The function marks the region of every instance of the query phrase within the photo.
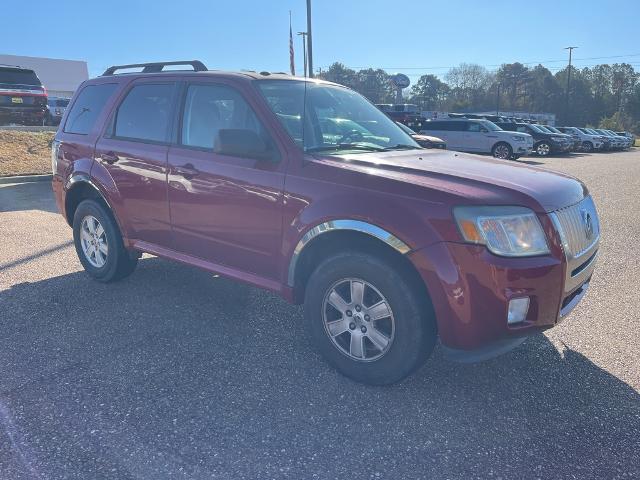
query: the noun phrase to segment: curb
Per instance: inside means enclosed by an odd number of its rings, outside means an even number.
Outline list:
[[[12,176],[0,177],[0,184],[12,184],[23,183],[44,182],[51,181],[53,176],[52,174],[41,174],[37,175]]]
[[[58,128],[57,126],[0,126],[0,131],[14,131],[35,132],[56,132]]]

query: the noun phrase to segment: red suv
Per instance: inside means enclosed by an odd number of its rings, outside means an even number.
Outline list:
[[[131,275],[142,252],[176,260],[274,291],[295,303],[304,303],[306,325],[314,342],[330,363],[352,379],[380,385],[400,380],[418,368],[428,357],[439,337],[446,354],[463,359],[483,359],[515,347],[526,336],[554,326],[581,300],[590,282],[599,245],[599,224],[594,202],[582,182],[568,176],[510,162],[448,151],[422,149],[382,112],[353,90],[327,82],[268,73],[207,71],[202,62],[186,62],[194,71],[165,70],[170,63],[137,65],[142,72],[115,73],[135,66],[110,67],[103,76],[87,81],[78,89],[61,123],[53,145],[53,187],[59,209],[73,229],[75,248],[87,274],[104,283]]]

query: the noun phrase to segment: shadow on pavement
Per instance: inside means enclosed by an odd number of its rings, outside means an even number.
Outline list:
[[[133,276],[117,284],[105,285],[92,281],[82,272],[15,286],[0,293],[0,332],[0,478],[314,478],[486,478],[490,476],[509,478],[608,478],[639,473],[640,394],[571,348],[560,352],[541,334],[511,353],[482,364],[464,365],[449,363],[437,352],[422,370],[400,385],[381,388],[358,385],[336,373],[313,351],[306,338],[300,311],[272,294],[152,257],[142,260]]]
[[[0,185],[0,212],[35,210],[40,210],[53,213],[57,213],[55,202],[52,189],[50,182],[29,182],[31,183],[9,184]]]

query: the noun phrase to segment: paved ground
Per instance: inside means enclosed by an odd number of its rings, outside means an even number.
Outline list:
[[[600,262],[588,296],[565,323],[501,358],[472,366],[447,363],[438,351],[422,370],[401,385],[376,389],[355,384],[331,370],[310,347],[301,327],[301,312],[274,295],[155,258],[144,258],[133,277],[108,287],[91,281],[83,274],[71,244],[71,231],[54,211],[47,184],[0,185],[0,269],[0,479],[291,479],[534,478],[638,478],[640,474],[640,193],[640,152],[547,159],[546,166],[578,175],[590,186],[602,216],[603,237]]]

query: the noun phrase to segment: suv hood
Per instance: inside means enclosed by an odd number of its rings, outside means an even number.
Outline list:
[[[399,151],[363,153],[316,157],[312,161],[375,175],[388,177],[405,182],[453,193],[466,198],[470,203],[523,205],[539,212],[550,212],[577,203],[588,194],[587,188],[579,180],[564,174],[507,161],[498,160],[494,158],[450,151],[432,150]]]

